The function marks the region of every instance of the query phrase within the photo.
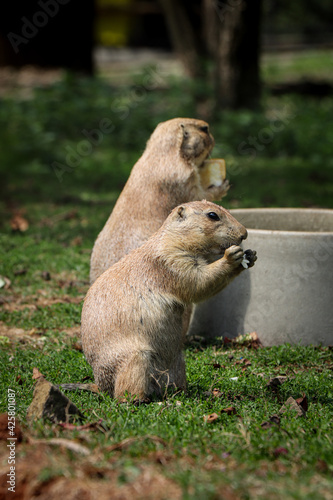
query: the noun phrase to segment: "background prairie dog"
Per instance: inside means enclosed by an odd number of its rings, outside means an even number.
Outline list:
[[[228,192],[229,184],[227,179],[219,186],[202,187],[199,171],[214,146],[214,137],[210,134],[208,124],[204,121],[185,118],[176,118],[159,124],[151,136],[144,152],[133,168],[129,178],[110,216],[98,237],[93,248],[90,266],[90,280],[92,284],[99,275],[133,249],[138,247],[159,229],[173,208],[182,203],[201,199],[214,200],[219,200]]]
[[[175,208],[158,231],[140,247],[134,250],[102,274],[90,288],[84,302],[81,323],[82,345],[87,360],[92,366],[96,382],[102,391],[108,391],[111,396],[122,397],[127,393],[136,399],[144,400],[153,393],[162,394],[168,385],[186,389],[185,365],[182,352],[183,344],[183,315],[189,304],[199,302],[216,294],[245,269],[242,264],[245,254],[249,267],[253,267],[257,254],[249,249],[245,252],[238,246],[247,236],[247,230],[223,208],[213,203],[203,201],[184,204]]]

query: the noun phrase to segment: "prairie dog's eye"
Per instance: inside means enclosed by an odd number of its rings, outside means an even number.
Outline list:
[[[210,219],[218,221],[219,220],[220,220],[219,216],[214,212],[209,212],[207,215]]]
[[[201,132],[202,130],[203,132],[208,134],[209,130],[209,127],[207,126],[201,126],[200,128]]]

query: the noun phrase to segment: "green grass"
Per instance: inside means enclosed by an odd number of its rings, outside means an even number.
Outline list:
[[[332,69],[333,55],[331,50],[309,50],[305,51],[280,53],[275,53],[264,54],[262,58],[262,76],[267,83],[281,83],[297,81],[303,79],[318,81],[325,81],[332,82]]]
[[[0,163],[2,172],[1,199],[19,203],[34,200],[65,204],[69,206],[93,206],[98,218],[102,207],[95,204],[105,203],[104,218],[114,202],[134,163],[141,154],[147,140],[158,122],[177,116],[200,116],[193,98],[193,91],[199,92],[191,81],[181,80],[164,81],[165,87],[147,87],[144,73],[137,83],[119,88],[113,87],[103,79],[90,80],[68,77],[48,88],[36,89],[33,99],[2,98],[0,110]],[[275,171],[283,187],[284,197],[278,196],[270,204],[307,206],[312,201],[307,192],[310,183],[313,193],[320,192],[321,206],[332,206],[333,167],[331,153],[331,120],[333,100],[329,98],[320,100],[287,96],[277,99],[267,95],[263,101],[263,110],[259,112],[242,111],[221,113],[210,126],[216,140],[214,155],[226,157],[231,180],[234,184],[232,195],[242,206],[267,204],[267,193],[272,190],[265,185],[271,168]],[[99,129],[106,119],[111,124],[104,135]],[[253,186],[247,182],[252,180],[256,186],[256,194],[253,200]],[[84,131],[90,135],[94,144],[89,143]],[[234,165],[241,174],[236,176]],[[208,97],[210,89],[204,88]]]
[[[332,428],[333,416],[333,352],[331,348],[287,345],[253,350],[248,345],[191,343],[186,349],[188,388],[187,394],[177,393],[147,406],[119,405],[104,394],[77,392],[67,394],[85,415],[85,423],[103,420],[104,427],[88,431],[66,430],[49,422],[26,423],[26,411],[32,400],[33,388],[32,370],[35,366],[54,384],[92,381],[92,371],[72,336],[74,327],[79,327],[82,300],[88,288],[89,258],[92,246],[146,141],[158,122],[176,116],[197,116],[192,82],[174,79],[166,84],[146,89],[148,67],[131,84],[118,88],[101,79],[94,81],[67,76],[49,88],[37,89],[32,99],[2,98],[0,110],[0,163],[1,167],[0,274],[10,280],[10,288],[0,290],[0,412],[6,411],[8,387],[16,391],[17,416],[25,434],[36,440],[63,437],[90,448],[91,457],[82,457],[76,452],[49,447],[43,460],[25,459],[37,464],[39,485],[45,488],[61,475],[74,479],[84,475],[98,488],[111,481],[118,489],[141,484],[143,474],[160,474],[178,489],[183,499],[293,499],[332,498],[333,478]],[[261,112],[225,112],[210,124],[216,140],[214,156],[226,158],[228,175],[233,187],[224,202],[226,207],[292,206],[333,208],[333,167],[331,150],[333,99],[314,100],[290,96],[275,99],[266,93]],[[83,130],[97,129],[105,118],[112,121],[115,129],[92,147],[89,154],[79,156],[76,166],[67,166],[66,154],[82,150]],[[291,412],[281,415],[281,421],[265,429],[261,425],[279,410],[288,397],[299,398],[306,394],[309,406],[305,417],[298,418]],[[264,64],[265,81],[278,80],[287,74],[285,67],[273,58]],[[30,223],[26,232],[12,232],[9,220],[18,212]],[[271,377],[286,374],[287,380],[275,391],[267,385]],[[30,442],[21,445],[22,460],[34,452]],[[158,498],[175,497],[161,487]],[[210,423],[203,418],[213,413],[218,413],[218,419]],[[323,53],[318,59],[324,73],[327,59]],[[293,71],[300,76],[304,69],[293,64]],[[215,387],[222,393],[217,399],[210,394]],[[269,65],[280,64],[275,77]],[[234,406],[235,413],[230,415],[221,410]],[[6,454],[0,447],[0,458],[6,463]],[[66,166],[55,171],[54,162]],[[310,71],[312,57],[309,53],[307,67]]]
[[[121,469],[121,480],[130,481],[134,469],[143,463],[149,463],[149,455],[157,450],[166,456],[172,455],[170,468],[163,471],[184,489],[184,498],[215,498],[221,485],[229,485],[240,498],[266,498],[271,488],[287,498],[311,498],[312,481],[322,482],[317,494],[322,495],[326,487],[332,486],[333,459],[332,442],[333,404],[333,352],[327,348],[284,345],[277,347],[254,350],[243,346],[228,348],[218,342],[210,346],[189,346],[186,351],[188,393],[171,395],[160,403],[154,402],[147,406],[119,405],[104,394],[70,393],[71,400],[84,412],[86,422],[93,422],[102,418],[107,432],[90,431],[88,445],[91,450],[99,449],[102,453],[102,462],[94,464],[96,470],[107,467],[114,459]],[[22,424],[26,422],[25,414],[32,397],[32,370],[35,366],[54,384],[85,381],[92,377],[92,371],[85,361],[82,353],[72,348],[74,341],[61,334],[48,331],[42,344],[2,348],[0,363],[7,368],[2,373],[3,388],[15,389],[17,403],[17,416]],[[281,421],[267,429],[260,427],[273,415],[278,413],[284,401],[291,396],[297,398],[304,394],[308,397],[309,407],[306,416],[299,418],[292,412],[281,415]],[[83,431],[63,431],[55,425],[45,423],[23,428],[35,437],[50,438],[54,436],[80,440]],[[278,390],[272,390],[267,384],[270,378],[282,374],[288,377]],[[113,444],[120,443],[129,438],[133,438],[125,452],[108,451]],[[266,493],[257,497],[250,492],[254,482]],[[207,423],[203,417],[216,412],[220,416],[215,422]],[[218,399],[208,393],[215,387],[222,392]],[[221,410],[233,406],[236,414],[230,416]],[[0,410],[6,412],[6,400],[3,399]],[[259,468],[264,468],[263,477],[257,475]],[[252,363],[244,369],[244,358]],[[299,494],[300,485],[308,494]],[[79,472],[72,463],[74,477]],[[42,468],[41,482],[47,472]],[[160,440],[150,438],[157,435]],[[222,476],[217,472],[224,469]]]

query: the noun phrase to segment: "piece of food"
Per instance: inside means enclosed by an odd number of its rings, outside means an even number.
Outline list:
[[[203,166],[200,171],[200,175],[202,187],[205,189],[211,186],[221,186],[226,177],[226,165],[224,159],[211,159],[205,161]]]
[[[241,263],[241,264],[246,270],[248,267],[248,265],[250,262],[247,257],[245,253],[244,254],[243,259]]]

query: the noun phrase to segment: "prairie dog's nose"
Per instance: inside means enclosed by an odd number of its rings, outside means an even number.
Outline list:
[[[247,230],[245,229],[247,228],[244,228],[241,235],[241,240],[245,240],[247,238],[248,234]]]

